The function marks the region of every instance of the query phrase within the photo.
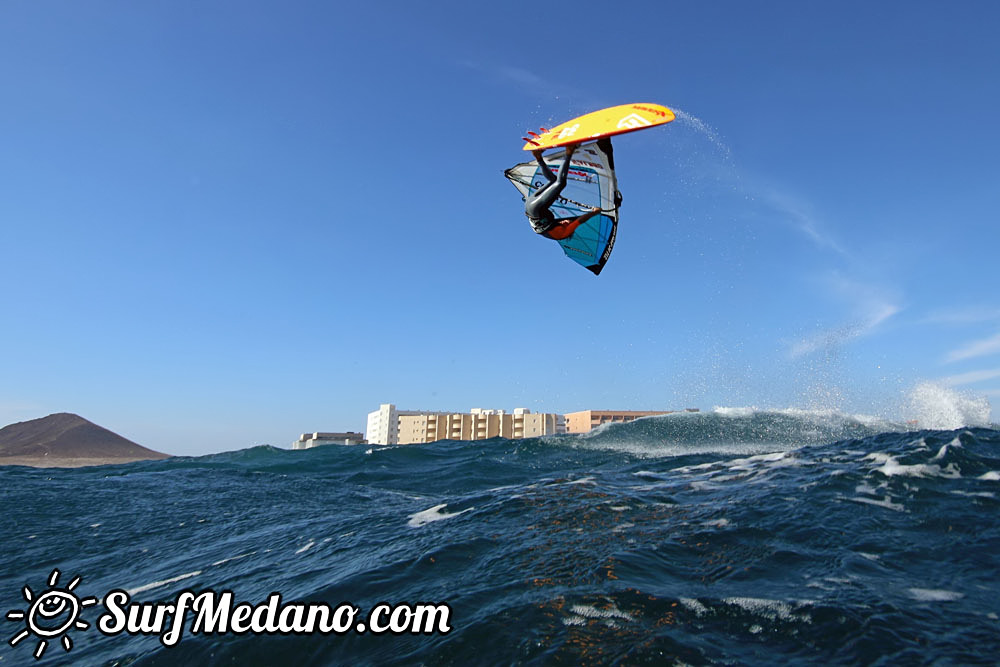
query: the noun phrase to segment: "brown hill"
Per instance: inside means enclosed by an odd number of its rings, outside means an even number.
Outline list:
[[[168,455],[148,449],[74,414],[58,413],[42,418],[13,424],[0,429],[0,464],[59,466],[71,466],[88,465],[168,458]]]

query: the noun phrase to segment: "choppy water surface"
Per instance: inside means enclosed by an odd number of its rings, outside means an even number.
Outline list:
[[[0,469],[5,532],[0,571],[0,611],[27,609],[24,586],[38,598],[55,568],[63,585],[80,575],[73,594],[100,598],[113,589],[124,589],[138,602],[174,601],[181,590],[232,590],[236,599],[258,604],[277,591],[285,601],[350,602],[366,612],[379,603],[448,603],[451,613],[448,634],[289,636],[188,635],[169,649],[155,636],[104,636],[94,627],[103,607],[98,603],[80,610],[87,629],[72,628],[69,653],[58,636],[48,641],[42,660],[97,664],[296,664],[425,664],[593,663],[775,664],[779,663],[996,664],[1000,647],[1000,432],[989,428],[907,431],[906,426],[830,413],[790,411],[719,410],[646,419],[580,436],[385,447],[327,447],[299,452],[260,447],[227,454],[77,470]],[[0,646],[2,664],[34,664],[38,635]],[[25,620],[4,620],[5,641],[24,630]]]

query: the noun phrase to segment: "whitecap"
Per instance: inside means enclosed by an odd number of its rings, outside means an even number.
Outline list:
[[[610,608],[602,609],[587,605],[576,604],[570,608],[571,613],[585,618],[598,619],[612,619],[635,620],[632,616],[612,605]]]
[[[138,593],[168,585],[182,580],[197,576],[202,574],[202,570],[198,570],[168,579],[154,582],[137,587],[126,591],[130,596],[134,595]]]
[[[961,478],[960,472],[954,464],[950,464],[943,469],[939,465],[921,464],[901,464],[892,456],[880,453],[873,453],[865,458],[883,464],[879,467],[872,470],[887,477],[898,476],[929,477],[940,477],[952,479]]]
[[[908,591],[911,597],[917,600],[927,602],[942,602],[955,601],[964,597],[964,594],[952,591],[937,589],[909,588]]]
[[[316,543],[313,541],[309,541],[308,543],[297,550],[296,549],[295,554],[300,554],[310,549]]]
[[[969,492],[958,490],[951,491],[952,494],[967,497],[973,497],[992,498],[996,497],[994,493],[985,491],[981,492]]]
[[[248,557],[253,555],[258,552],[254,551],[227,558],[216,561],[211,564],[213,566],[217,566],[233,561]]]
[[[686,608],[695,613],[695,615],[700,617],[709,612],[709,609],[697,599],[691,598],[681,598],[680,601]]]
[[[930,460],[939,460],[943,458],[946,454],[949,447],[956,447],[961,448],[962,446],[960,440],[956,436],[951,442],[941,446],[939,450],[935,456]]]
[[[469,511],[475,508],[471,508],[452,513],[442,512],[443,508],[447,507],[446,502],[414,514],[410,516],[407,525],[412,528],[420,527],[432,522],[438,521],[451,518]]]
[[[792,617],[792,607],[787,603],[782,601],[762,598],[740,597],[731,597],[723,599],[725,603],[738,606],[747,611],[756,614],[761,615],[772,620],[779,618],[786,620]]]
[[[852,498],[845,498],[846,500],[873,505],[896,511],[906,511],[904,506],[893,502],[887,497],[882,500],[878,500],[870,498],[858,497],[854,497]]]
[[[697,491],[709,491],[716,490],[722,488],[719,485],[706,482],[698,481],[692,481],[689,486],[692,490]]]

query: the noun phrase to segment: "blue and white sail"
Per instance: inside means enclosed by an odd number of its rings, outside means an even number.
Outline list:
[[[568,257],[596,274],[600,273],[609,257],[615,242],[618,221],[617,186],[612,157],[594,142],[578,147],[572,156],[567,176],[567,183],[560,198],[549,208],[557,220],[572,220],[586,213],[596,206],[602,211],[580,225],[571,236],[558,242]],[[548,183],[537,162],[531,161],[518,164],[505,171],[505,175],[526,198]],[[555,174],[561,166],[564,156],[545,158],[546,163]]]

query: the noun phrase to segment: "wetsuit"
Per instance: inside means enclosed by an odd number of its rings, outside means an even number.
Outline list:
[[[545,234],[559,223],[550,210],[550,206],[557,200],[566,185],[568,170],[571,160],[568,155],[560,167],[558,177],[552,173],[541,156],[536,155],[536,160],[548,182],[525,200],[525,212],[534,231],[539,234]]]

